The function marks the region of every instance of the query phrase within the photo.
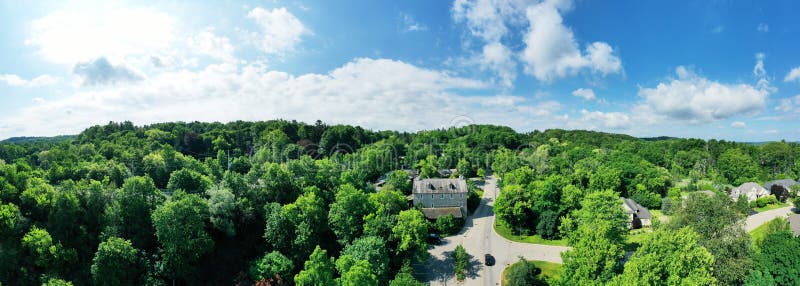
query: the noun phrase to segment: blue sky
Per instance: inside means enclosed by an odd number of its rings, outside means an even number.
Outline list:
[[[419,130],[474,123],[508,125],[520,131],[554,128],[597,130],[643,136],[672,136],[745,141],[800,140],[800,59],[797,55],[800,27],[792,12],[800,10],[796,1],[570,1],[566,0],[344,1],[296,1],[182,1],[178,2],[116,1],[0,1],[0,137],[74,134],[94,124],[126,120],[139,124],[167,121],[215,121],[285,119],[361,125],[370,129]]]

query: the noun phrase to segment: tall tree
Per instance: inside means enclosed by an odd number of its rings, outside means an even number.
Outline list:
[[[320,286],[335,285],[335,266],[333,258],[329,258],[327,255],[327,251],[322,249],[317,245],[309,258],[304,264],[304,268],[294,278],[295,284],[299,286]]]
[[[173,195],[171,200],[158,207],[152,214],[152,218],[158,240],[161,244],[162,258],[166,274],[173,279],[187,279],[198,276],[195,272],[195,264],[214,247],[214,242],[205,231],[205,224],[209,217],[208,204],[197,195],[178,192]]]
[[[134,248],[129,240],[115,237],[112,237],[99,244],[97,252],[95,254],[91,268],[91,272],[92,280],[94,285],[138,285],[142,284],[143,273],[142,262],[139,258],[138,254],[138,250]]]
[[[667,229],[660,229],[646,237],[641,246],[630,258],[624,267],[624,271],[619,280],[621,285],[714,285],[716,280],[712,275],[712,270],[714,258],[707,249],[699,245],[698,241],[700,237],[690,228],[681,228],[677,232]]]
[[[330,206],[330,210],[328,216],[328,221],[331,228],[335,233],[340,244],[345,245],[351,242],[362,234],[363,231],[364,217],[373,212],[372,206],[369,202],[369,196],[362,191],[357,189],[351,185],[342,185],[336,193],[335,201]]]
[[[425,259],[427,255],[427,244],[426,240],[428,235],[428,224],[422,212],[416,209],[412,209],[399,212],[397,224],[392,229],[391,239],[397,243],[397,255],[406,258],[410,258],[420,262]]]

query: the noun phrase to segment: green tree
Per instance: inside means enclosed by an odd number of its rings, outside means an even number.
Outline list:
[[[396,170],[389,173],[388,174],[385,180],[386,180],[383,186],[382,185],[382,190],[394,190],[399,191],[404,194],[410,194],[412,190],[412,184],[408,177],[408,173],[403,170]]]
[[[457,163],[456,168],[457,170],[459,175],[465,178],[469,178],[474,176],[475,173],[470,162],[466,159],[462,158],[458,160],[458,165]]]
[[[285,279],[292,276],[291,275],[294,266],[291,260],[279,252],[275,251],[266,254],[252,264],[249,271],[251,279],[255,281],[264,280],[275,278]]]
[[[541,269],[537,268],[532,262],[526,260],[522,257],[520,257],[518,262],[509,267],[505,276],[508,286],[526,286],[547,285],[545,282],[540,280],[538,276],[541,272]]]
[[[514,229],[519,233],[524,229],[529,228],[531,223],[537,219],[533,211],[532,194],[522,186],[514,184],[515,185],[505,185],[498,196],[493,208],[495,213],[502,223],[506,224]]]
[[[209,217],[208,204],[197,195],[178,192],[173,195],[171,200],[158,207],[152,214],[152,219],[158,240],[161,244],[162,258],[165,274],[174,279],[186,279],[197,276],[194,268],[199,259],[213,248],[214,242],[205,231],[205,224]]]
[[[561,253],[563,264],[561,279],[564,285],[602,285],[609,281],[621,270],[621,266],[620,262],[624,255],[624,250],[621,241],[616,241],[612,239],[613,235],[608,234],[613,231],[609,229],[611,225],[602,223],[597,225],[583,225],[578,228],[572,236],[577,238],[573,244],[573,249]]]
[[[92,280],[94,285],[138,285],[142,284],[143,271],[141,262],[138,256],[138,250],[134,248],[129,240],[115,237],[112,237],[99,244],[98,249],[93,259],[91,267],[91,272]]]
[[[183,190],[189,193],[201,193],[210,188],[212,184],[213,184],[209,178],[195,171],[187,169],[182,169],[171,173],[167,188],[171,190]]]
[[[327,251],[322,249],[317,245],[309,258],[304,264],[304,268],[294,277],[295,284],[299,286],[326,286],[335,284],[335,265],[333,259],[327,256]]]
[[[49,278],[48,280],[43,283],[42,282],[42,286],[73,286],[73,283],[62,279],[56,278]]]
[[[747,281],[770,279],[774,279],[775,285],[796,285],[800,278],[800,269],[796,266],[800,264],[800,238],[794,237],[791,231],[779,231],[767,234],[760,248],[760,252],[755,259],[754,271],[750,271]]]
[[[369,196],[351,185],[342,185],[336,193],[335,201],[330,206],[330,210],[328,216],[328,223],[336,235],[340,244],[345,245],[351,242],[363,233],[364,217],[373,212],[372,206],[369,202]]]
[[[164,202],[165,197],[155,186],[152,180],[148,177],[132,177],[125,181],[121,189],[117,193],[117,204],[112,204],[107,211],[107,215],[112,216],[106,218],[106,221],[117,222],[110,227],[118,230],[121,237],[130,239],[134,246],[139,249],[151,249],[155,244],[154,232],[151,214],[155,208]],[[114,211],[115,206],[119,209]]]
[[[698,243],[699,235],[689,228],[681,228],[677,232],[667,229],[660,229],[645,238],[641,245],[624,266],[624,271],[620,278],[621,285],[714,285],[716,281],[712,274],[714,258],[709,251]]]
[[[466,251],[460,243],[455,249],[452,255],[454,266],[454,273],[459,281],[463,281],[466,277],[466,272],[468,264],[468,255]]]
[[[427,244],[426,240],[428,235],[428,224],[422,212],[416,209],[402,211],[399,213],[397,223],[392,229],[391,240],[398,244],[396,250],[400,257],[415,259],[417,261],[421,261],[425,259],[427,255]]]
[[[21,241],[21,245],[30,263],[42,271],[52,274],[62,273],[73,263],[77,261],[77,252],[73,249],[68,249],[63,247],[60,242],[54,242],[51,236],[45,229],[41,229],[34,226],[24,235]]]
[[[209,207],[210,221],[213,227],[230,237],[235,235],[236,231],[234,222],[235,212],[235,197],[229,188],[221,186],[215,186],[207,190],[206,189],[207,202]]]
[[[342,255],[346,255],[352,257],[353,259],[366,261],[371,264],[369,268],[382,284],[386,284],[388,280],[389,268],[389,257],[387,250],[386,242],[382,238],[373,236],[364,236],[353,241],[353,243],[346,246],[342,252]]]
[[[602,234],[615,243],[619,244],[623,243],[627,232],[627,218],[621,206],[621,202],[617,193],[609,190],[589,194],[581,201],[581,209],[575,211],[568,217],[562,221],[561,228],[562,235],[572,244],[579,240],[582,232],[574,231],[583,226],[592,227],[597,226],[607,232]]]
[[[438,177],[438,171],[435,164],[437,158],[433,155],[429,155],[424,159],[418,162],[415,166],[420,171],[419,178],[431,178]]]
[[[728,182],[734,185],[740,185],[743,183],[751,181],[756,181],[759,176],[760,171],[756,162],[748,155],[737,148],[731,148],[722,153],[717,160],[717,164],[721,175],[728,180]]]
[[[366,286],[379,285],[379,281],[375,274],[370,269],[370,265],[367,261],[355,259],[347,255],[342,255],[336,262],[336,269],[340,272],[341,276],[338,280],[340,286]]]

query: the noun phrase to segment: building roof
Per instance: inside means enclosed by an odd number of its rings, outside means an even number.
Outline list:
[[[757,183],[752,182],[748,182],[734,188],[730,192],[730,196],[735,200],[741,196],[745,196],[750,201],[757,199],[759,197],[770,195],[770,191]]]
[[[765,184],[765,188],[771,190],[773,186],[778,185],[786,189],[790,189],[791,187],[792,186],[798,184],[798,182],[792,179],[783,179],[781,180],[776,180],[768,182]]]
[[[792,231],[795,236],[796,236],[800,235],[800,214],[792,214],[788,219],[791,231]]]
[[[415,180],[413,187],[413,193],[466,193],[468,190],[465,179],[423,179],[421,180]]]
[[[626,207],[626,211],[629,215],[635,213],[639,219],[651,219],[652,215],[647,208],[643,207],[633,200],[628,198],[621,198],[623,199],[623,203]]]
[[[423,208],[421,209],[426,218],[431,219],[436,219],[442,216],[451,215],[455,218],[462,218],[463,216],[462,212],[460,207],[439,207],[437,208]]]

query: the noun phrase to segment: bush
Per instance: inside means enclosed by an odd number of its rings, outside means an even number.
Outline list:
[[[441,234],[444,236],[447,236],[455,234],[459,232],[463,226],[465,220],[454,218],[451,214],[446,216],[441,216],[437,218],[434,224],[434,228]]]
[[[542,238],[547,239],[558,239],[560,234],[558,230],[559,222],[559,215],[557,212],[548,210],[541,214],[539,222],[536,227],[536,231]]]
[[[521,257],[520,256],[520,260],[509,268],[506,277],[507,285],[512,286],[520,286],[543,285],[547,285],[537,277],[541,273],[541,269],[537,268],[533,263],[528,261]]]
[[[792,200],[792,202],[796,208],[800,208],[800,196],[795,196]]]
[[[470,191],[468,195],[467,206],[470,213],[474,212],[480,204],[482,195],[484,193],[481,191]]]
[[[666,197],[662,199],[661,210],[663,214],[667,215],[671,215],[673,208],[672,200],[668,197]]]

